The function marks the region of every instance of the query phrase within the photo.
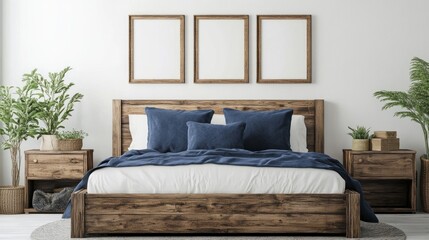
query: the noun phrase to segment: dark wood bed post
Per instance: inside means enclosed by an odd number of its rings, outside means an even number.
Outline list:
[[[72,194],[72,204],[73,208],[71,212],[71,238],[83,238],[85,235],[85,205],[86,189],[84,189],[76,192]]]
[[[115,156],[120,156],[122,153],[122,140],[121,142],[122,130],[121,128],[122,124],[121,125],[122,117],[122,100],[115,99],[113,100],[112,119],[112,128],[113,132],[112,137],[112,155]]]
[[[314,100],[315,110],[315,152],[325,153],[324,152],[324,100],[323,100],[317,99],[319,100]]]
[[[345,191],[346,195],[346,237],[349,238],[359,238],[360,236],[360,194],[354,191],[348,190]]]

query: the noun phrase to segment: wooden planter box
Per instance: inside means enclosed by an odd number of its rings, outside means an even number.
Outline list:
[[[390,138],[386,139],[380,138],[374,138],[371,140],[372,150],[373,151],[392,151],[399,150],[400,141],[399,138]]]

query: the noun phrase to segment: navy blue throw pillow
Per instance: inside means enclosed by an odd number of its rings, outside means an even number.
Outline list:
[[[234,123],[226,125],[207,124],[203,123],[191,122],[187,122],[188,130],[188,150],[201,149],[208,149],[225,148],[232,149],[234,148],[243,149],[244,146],[243,141],[244,132],[246,125],[245,123],[241,122]]]
[[[246,128],[244,132],[244,148],[248,150],[255,151],[270,149],[276,149],[291,150],[290,145],[290,131],[291,119],[293,114],[293,110],[289,109],[270,111],[241,111],[233,109],[225,108],[223,110],[226,122],[228,124],[236,122],[246,122]]]
[[[187,148],[187,144],[188,128],[186,124],[189,121],[204,123],[210,123],[214,112],[213,110],[197,110],[193,111],[175,110],[169,110],[150,107],[146,107],[145,111],[147,115],[148,123],[148,149],[153,149],[162,152],[176,152],[185,151]]]

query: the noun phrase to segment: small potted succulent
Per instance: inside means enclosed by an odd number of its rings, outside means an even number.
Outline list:
[[[25,80],[34,82],[37,87],[37,93],[39,109],[39,113],[38,120],[42,122],[44,126],[39,128],[39,137],[41,137],[41,143],[40,150],[58,150],[58,142],[56,138],[56,135],[60,129],[64,128],[63,123],[65,121],[70,117],[74,109],[74,104],[78,103],[84,96],[78,92],[72,95],[69,92],[74,83],[66,83],[64,79],[66,74],[72,69],[67,67],[58,73],[49,73],[49,79],[44,78],[35,68],[31,73],[23,75]]]
[[[60,151],[68,151],[81,150],[83,145],[83,139],[89,135],[85,132],[81,130],[76,130],[74,129],[70,131],[65,131],[59,132],[56,136],[58,140],[58,147]]]
[[[370,128],[366,128],[362,126],[357,126],[355,129],[350,127],[348,127],[351,131],[351,132],[347,134],[349,135],[353,138],[352,143],[352,150],[355,151],[368,151],[369,149],[369,142],[371,137],[370,132]]]

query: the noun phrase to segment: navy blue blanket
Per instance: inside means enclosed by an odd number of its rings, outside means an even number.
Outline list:
[[[360,201],[361,215],[361,220],[368,222],[379,222],[369,205],[364,199],[360,183],[349,176],[339,161],[333,159],[327,155],[320,153],[311,152],[307,153],[300,153],[283,150],[267,150],[254,152],[241,149],[216,149],[214,150],[193,150],[174,153],[160,153],[154,150],[132,150],[119,157],[112,157],[107,159],[102,162],[95,168],[88,172],[74,190],[76,191],[86,187],[89,175],[95,170],[106,167],[123,167],[152,165],[171,166],[195,164],[203,164],[210,163],[214,164],[231,165],[260,167],[305,168],[311,168],[332,170],[337,172],[345,181],[347,189],[358,191],[361,195]],[[63,218],[70,218],[71,206],[69,202],[69,205],[64,213]]]

